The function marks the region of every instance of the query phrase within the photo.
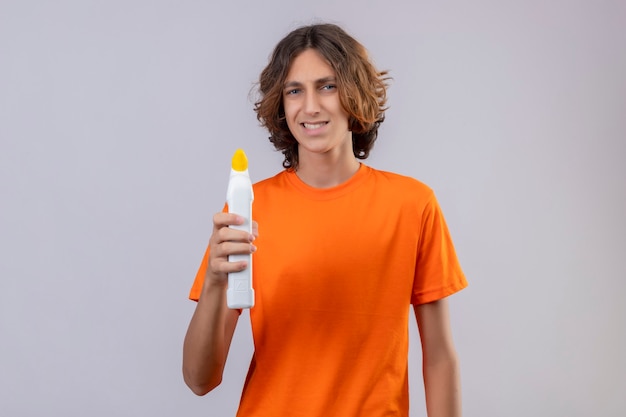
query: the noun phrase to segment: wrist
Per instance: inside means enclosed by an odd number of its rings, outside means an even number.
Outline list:
[[[203,293],[225,293],[228,286],[228,282],[227,278],[222,278],[217,276],[213,276],[211,273],[207,273],[204,282],[202,290]]]

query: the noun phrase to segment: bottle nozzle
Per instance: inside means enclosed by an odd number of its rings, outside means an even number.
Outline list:
[[[237,149],[232,159],[232,169],[236,171],[243,171],[247,170],[248,167],[248,163],[247,158],[243,150],[241,149]]]

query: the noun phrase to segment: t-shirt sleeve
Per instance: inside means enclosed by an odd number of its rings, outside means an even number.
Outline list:
[[[464,288],[468,285],[457,257],[451,237],[439,204],[433,193],[425,206],[422,216],[421,231],[418,245],[418,249],[411,301],[414,305],[429,303],[446,297]]]

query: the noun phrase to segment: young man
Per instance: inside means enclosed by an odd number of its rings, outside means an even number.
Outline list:
[[[408,307],[413,304],[422,343],[426,403],[429,417],[461,415],[458,363],[451,335],[446,297],[467,286],[441,211],[431,189],[414,179],[374,169],[358,162],[368,156],[384,116],[386,97],[386,73],[375,70],[364,47],[334,24],[306,26],[289,33],[277,46],[260,79],[260,100],[256,105],[257,117],[271,134],[270,141],[285,155],[284,171],[255,185],[254,217],[263,232],[250,234],[227,227],[243,222],[236,214],[218,213],[213,218],[214,230],[189,298],[199,301],[185,337],[183,364],[184,381],[199,396],[219,386],[239,312],[226,307],[227,273],[245,269],[246,263],[228,263],[229,254],[255,252],[253,273],[257,304],[250,311],[255,349],[241,399],[238,416],[408,416]]]

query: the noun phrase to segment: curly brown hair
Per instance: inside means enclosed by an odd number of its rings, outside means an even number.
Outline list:
[[[271,56],[269,63],[261,73],[259,82],[260,100],[254,103],[258,121],[270,132],[270,141],[276,149],[284,153],[283,167],[296,169],[298,165],[298,144],[287,125],[283,104],[283,85],[293,60],[306,49],[314,49],[320,53],[331,66],[336,74],[340,103],[349,116],[349,128],[353,135],[353,150],[355,157],[366,160],[377,137],[379,125],[384,121],[386,106],[387,71],[378,71],[371,62],[366,48],[335,24],[316,24],[298,28],[290,33],[278,43]]]

